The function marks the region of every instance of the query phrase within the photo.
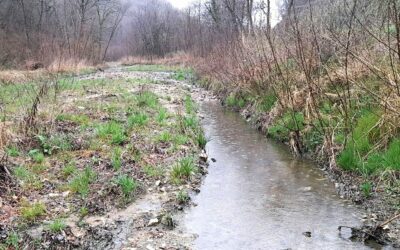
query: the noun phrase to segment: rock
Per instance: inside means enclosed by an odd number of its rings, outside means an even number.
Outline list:
[[[147,226],[149,227],[156,226],[158,223],[159,225],[159,220],[157,218],[153,218],[152,220],[151,218]]]
[[[301,191],[306,192],[310,192],[312,189],[312,187],[303,187],[302,189],[301,187]]]
[[[32,240],[36,240],[40,241],[42,238],[43,231],[43,227],[36,227],[38,228],[33,228],[29,230],[26,232],[27,234]]]
[[[155,250],[155,248],[150,245],[147,245],[146,248],[148,250]]]
[[[51,193],[47,195],[49,196],[47,197],[53,198],[58,197],[61,195],[57,193]]]
[[[205,152],[201,152],[203,153],[200,153],[199,157],[202,161],[206,162],[208,158],[208,156]]]
[[[312,237],[312,233],[308,231],[301,233],[306,237]]]
[[[211,158],[212,163],[213,162],[216,162],[216,159],[215,158]]]
[[[155,182],[155,186],[160,186],[161,182],[160,180],[159,180]]]

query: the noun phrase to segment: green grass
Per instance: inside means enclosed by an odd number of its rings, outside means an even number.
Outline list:
[[[181,134],[177,134],[176,136],[175,134],[174,140],[173,138],[174,144],[179,145],[183,145],[187,144],[190,140],[188,136]]]
[[[17,157],[21,155],[21,153],[17,147],[15,146],[11,146],[6,148],[6,153],[11,157]]]
[[[128,127],[131,128],[138,126],[140,127],[146,125],[148,122],[148,118],[146,114],[141,112],[132,115],[128,117]]]
[[[277,101],[278,100],[275,94],[273,93],[272,93],[265,95],[261,100],[261,101],[257,106],[258,110],[262,111],[263,112],[267,112],[271,111],[271,110],[275,105],[275,104]]]
[[[187,114],[190,114],[194,113],[197,109],[196,105],[190,95],[186,95],[184,101],[185,109]]]
[[[136,65],[130,66],[126,68],[127,71],[136,72],[134,71],[143,72],[171,72],[175,70],[175,68],[163,65],[154,65],[148,64],[150,65]]]
[[[10,247],[11,247],[16,250],[20,249],[19,246],[20,239],[21,239],[17,232],[11,232],[8,236],[6,240],[5,241],[5,245],[8,246],[3,249],[11,249]],[[1,248],[2,250],[1,246],[2,247],[0,243],[0,250]]]
[[[159,105],[159,101],[157,95],[152,92],[148,91],[144,91],[135,95],[136,101],[138,106],[140,107],[144,107],[155,108]]]
[[[75,173],[76,173],[77,169],[75,163],[73,162],[71,162],[67,164],[62,170],[62,174],[64,178],[67,178]]]
[[[201,130],[199,130],[196,134],[196,141],[198,146],[202,149],[204,149],[208,141],[203,131]]]
[[[187,191],[183,190],[181,190],[176,194],[176,198],[178,202],[178,203],[183,204],[187,203],[190,199],[190,197]]]
[[[156,118],[156,121],[161,124],[162,123],[168,118],[168,113],[166,109],[164,108],[160,108],[158,111]]]
[[[75,114],[61,113],[63,114],[59,114],[56,118],[56,121],[69,121],[79,125],[89,125],[90,123],[90,119],[87,115],[79,114]]]
[[[271,125],[268,129],[268,136],[269,136],[278,140],[283,141],[287,140],[291,131],[296,131],[297,129],[302,130],[304,129],[304,117],[303,113],[299,112],[297,112],[293,114],[289,112],[286,112],[283,116],[276,120],[273,125]]]
[[[145,174],[150,177],[160,177],[164,175],[164,172],[162,168],[161,167],[157,167],[149,165],[147,165],[142,168],[142,169]]]
[[[52,152],[64,151],[68,151],[72,149],[72,144],[71,140],[67,135],[63,134],[54,134],[56,135],[52,135],[49,137],[42,135],[38,135],[37,138],[39,139],[42,150],[44,153],[50,155],[54,153]]]
[[[197,129],[199,127],[199,123],[196,117],[194,116],[186,116],[184,117],[183,118],[183,126],[187,129]]]
[[[29,151],[28,155],[32,160],[33,162],[38,163],[43,163],[45,159],[45,157],[43,153],[38,149],[34,149]]]
[[[65,220],[59,219],[55,219],[55,220],[51,222],[48,226],[49,231],[53,233],[61,233],[67,226],[64,221]]]
[[[120,124],[114,121],[110,121],[110,122],[103,124],[99,125],[96,130],[96,133],[99,138],[107,140],[111,142],[111,144],[118,145],[120,145],[126,142],[127,138],[125,134],[125,130],[123,126]]]
[[[79,193],[82,197],[86,197],[89,193],[89,187],[92,182],[95,181],[97,174],[90,167],[86,167],[84,170],[76,173],[74,178],[70,181],[69,185],[69,189],[73,192],[75,193]]]
[[[46,208],[44,204],[39,202],[30,204],[28,203],[23,205],[20,211],[21,211],[21,216],[26,220],[30,222],[32,222],[36,220],[38,218],[42,216],[46,213]]]
[[[19,166],[14,169],[13,174],[19,181],[21,185],[25,188],[41,189],[43,185],[38,176],[33,172],[29,169],[24,166]]]
[[[164,131],[160,133],[157,138],[157,141],[165,143],[172,141],[172,137],[171,133],[167,131]]]
[[[120,175],[122,176],[118,176],[116,182],[117,184],[120,188],[122,192],[122,193],[126,199],[130,198],[134,192],[135,192],[138,187],[138,182],[134,179],[133,178],[126,175]]]
[[[79,210],[79,214],[81,218],[82,218],[88,215],[89,213],[89,209],[85,206],[81,207]]]
[[[242,98],[238,98],[231,94],[225,100],[226,105],[229,107],[236,108],[234,107],[242,108],[246,105],[246,101]]]
[[[179,183],[183,180],[185,180],[190,179],[190,178],[193,174],[197,172],[197,167],[195,166],[194,159],[191,157],[188,157],[181,159],[178,163],[173,166],[170,173],[172,181],[175,183]]]
[[[360,188],[364,196],[368,198],[369,197],[371,196],[372,190],[372,183],[370,182],[365,182],[361,184]]]
[[[122,163],[122,152],[121,148],[117,147],[118,148],[114,148],[111,159],[111,163],[113,167],[113,169],[117,171],[121,169]]]

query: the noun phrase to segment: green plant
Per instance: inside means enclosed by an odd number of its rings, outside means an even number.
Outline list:
[[[372,186],[371,182],[365,182],[361,184],[360,188],[363,193],[365,197],[370,197],[372,190]]]
[[[148,122],[148,118],[146,114],[144,113],[138,113],[131,115],[128,119],[128,127],[131,128],[135,126],[143,126],[147,124]]]
[[[77,170],[76,166],[74,162],[72,162],[68,163],[62,170],[62,173],[64,178],[67,178],[76,172]]]
[[[46,208],[44,204],[39,202],[31,204],[29,203],[23,204],[23,205],[21,209],[21,216],[26,220],[30,222],[35,221],[38,217],[43,216],[46,212]]]
[[[190,95],[186,95],[184,100],[185,108],[187,114],[191,114],[196,111],[196,106]]]
[[[277,98],[275,94],[274,93],[270,93],[270,94],[265,95],[262,99],[258,106],[258,108],[260,111],[267,112],[271,110],[275,104],[277,100]]]
[[[74,178],[73,178],[69,184],[70,190],[75,193],[79,193],[80,195],[84,197],[88,195],[89,191],[89,185],[95,180],[97,175],[96,174],[90,167],[86,167],[83,171],[77,173]]]
[[[11,232],[8,236],[5,242],[6,245],[10,247],[10,246],[14,248],[16,250],[20,249],[19,248],[20,236],[15,232]]]
[[[89,213],[89,209],[85,206],[84,206],[80,208],[79,211],[80,217],[82,218],[88,215]]]
[[[147,165],[143,167],[143,171],[147,176],[152,177],[159,177],[164,175],[163,169],[162,168],[149,165]]]
[[[187,157],[182,159],[179,162],[173,166],[170,174],[172,179],[175,183],[179,183],[181,180],[188,179],[197,171],[197,167],[195,166],[194,159],[191,157]]]
[[[43,163],[45,159],[45,158],[44,154],[39,151],[41,150],[35,149],[29,151],[28,156],[36,163]]]
[[[56,233],[61,233],[66,227],[66,226],[65,222],[61,219],[55,219],[55,220],[51,222],[48,226],[48,229],[51,231],[49,232]]]
[[[164,122],[164,120],[168,118],[168,114],[166,109],[164,108],[160,108],[158,111],[158,113],[156,119],[157,122],[160,123]]]
[[[183,124],[185,128],[189,129],[189,128],[193,129],[197,129],[199,126],[199,124],[197,118],[194,116],[187,116],[183,117]]]
[[[190,197],[187,191],[183,190],[180,190],[176,195],[176,197],[177,201],[181,204],[187,203],[190,199]]]
[[[133,192],[135,192],[138,186],[138,184],[136,180],[126,175],[122,175],[117,178],[117,185],[120,187],[123,194],[125,198],[130,198]]]
[[[196,133],[196,141],[198,146],[202,149],[204,149],[207,143],[208,142],[206,137],[203,131],[202,132],[201,130]]]
[[[20,182],[22,185],[23,186],[27,188],[31,188],[40,189],[42,186],[42,184],[37,176],[31,171],[24,166],[19,166],[14,169],[13,174]]]
[[[112,167],[113,165],[114,170],[119,170],[121,168],[122,164],[122,152],[121,148],[117,148],[119,147],[115,148],[114,149],[112,155],[111,161]]]
[[[174,139],[174,143],[177,145],[183,145],[188,143],[189,141],[189,140],[188,136],[180,134],[179,134],[175,136]]]
[[[11,146],[7,148],[6,151],[8,155],[12,157],[16,157],[20,156],[21,153],[20,153],[19,149],[15,146]]]
[[[172,136],[170,132],[166,131],[164,131],[160,133],[157,138],[157,141],[162,142],[164,143],[169,142],[172,140]]]
[[[125,135],[125,130],[122,125],[114,121],[112,121],[105,124],[100,124],[102,125],[98,126],[96,131],[99,138],[104,139],[110,140],[112,144],[119,145],[123,144],[127,139]]]
[[[88,116],[80,114],[72,114],[62,113],[64,114],[60,114],[56,117],[56,121],[70,121],[79,125],[87,125],[90,123],[90,119]]]
[[[136,95],[136,100],[139,107],[143,107],[156,108],[158,105],[158,97],[153,93],[149,91],[143,91]]]

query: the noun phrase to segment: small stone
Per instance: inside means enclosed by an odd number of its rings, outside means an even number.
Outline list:
[[[155,182],[155,186],[160,186],[161,182],[160,180],[159,180]]]
[[[62,193],[62,195],[64,198],[69,196],[70,192],[71,191],[66,191]]]
[[[146,248],[148,250],[155,250],[155,248],[150,245],[147,245]]]
[[[201,152],[203,153],[200,153],[199,157],[202,161],[206,162],[208,158],[208,156],[205,152]]]
[[[61,195],[57,193],[51,193],[47,195],[51,198],[59,197]]]
[[[302,189],[301,187],[301,191],[306,192],[310,192],[312,189],[312,187],[303,187]]]
[[[213,162],[216,162],[216,159],[215,158],[211,158],[212,163]]]
[[[154,218],[150,220],[148,224],[148,227],[157,226],[155,225],[159,224],[159,220],[156,218]]]
[[[312,237],[312,233],[308,231],[306,232],[301,233],[306,237]]]

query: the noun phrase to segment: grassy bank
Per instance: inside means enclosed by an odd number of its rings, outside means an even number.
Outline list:
[[[116,208],[124,207],[146,194],[165,193],[171,204],[185,204],[189,199],[187,194],[204,171],[199,162],[198,153],[207,143],[197,117],[197,107],[187,91],[181,88],[179,84],[171,85],[168,80],[181,79],[182,69],[157,66],[132,66],[116,72],[92,74],[84,77],[61,77],[16,84],[9,83],[0,85],[2,110],[0,128],[1,135],[0,148],[0,194],[0,249],[31,247],[35,248],[58,247],[68,247],[77,244],[84,248],[85,236],[73,234],[69,223],[71,216],[78,217],[78,229],[90,231],[84,219],[94,215],[102,215]],[[161,70],[171,72],[159,79]]]

